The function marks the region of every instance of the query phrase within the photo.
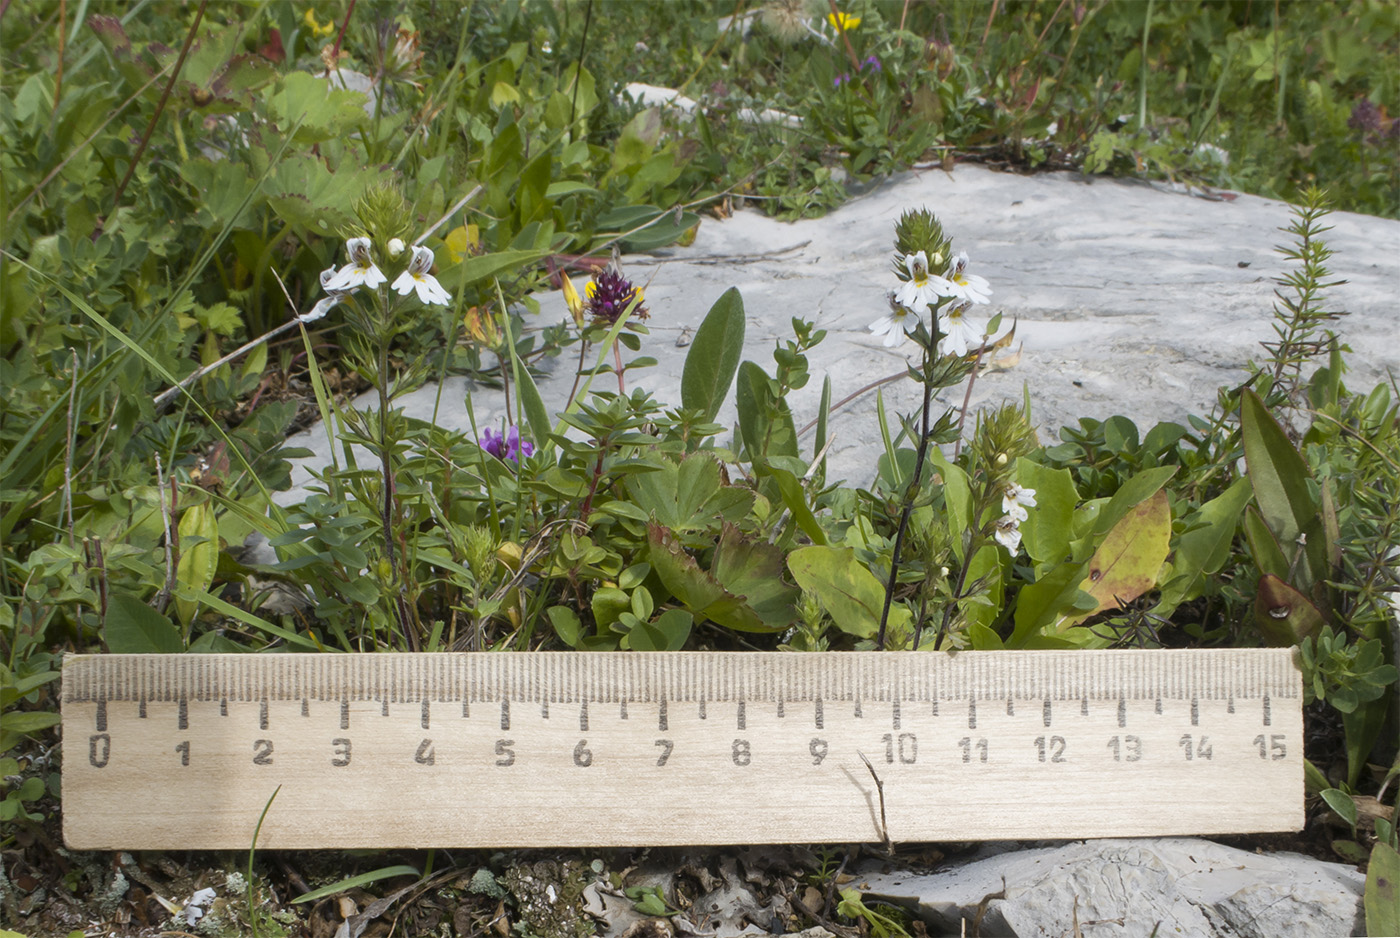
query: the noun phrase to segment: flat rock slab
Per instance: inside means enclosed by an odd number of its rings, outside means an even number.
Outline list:
[[[1211,411],[1218,387],[1239,383],[1272,334],[1273,279],[1294,269],[1274,248],[1288,243],[1289,205],[1246,195],[1216,201],[1173,192],[1146,183],[1054,173],[1022,176],[969,166],[899,175],[819,219],[784,224],[747,209],[722,222],[706,218],[692,246],[622,259],[625,274],[646,286],[646,304],[652,312],[640,354],[658,358],[658,366],[629,373],[628,382],[649,389],[662,405],[677,406],[687,342],[713,303],[731,286],[740,288],[746,312],[745,356],[773,372],[773,344],[791,337],[791,317],[813,319],[829,336],[811,355],[812,382],[790,398],[799,426],[815,418],[823,376],[831,377],[833,402],[904,369],[917,350],[912,342],[888,350],[866,328],[887,311],[885,295],[897,282],[891,270],[894,223],[906,208],[929,207],[994,291],[987,310],[1017,323],[1018,361],[980,376],[971,393],[975,408],[1020,400],[1026,388],[1043,442],[1054,442],[1059,428],[1085,417],[1128,416],[1142,427]],[[1350,281],[1325,294],[1331,307],[1351,312],[1334,329],[1350,345],[1348,385],[1365,391],[1400,366],[1400,221],[1336,212],[1326,237],[1336,278]],[[865,485],[873,478],[879,436],[873,391],[845,406],[834,416],[829,479]],[[424,388],[399,400],[409,415],[450,427],[469,429],[464,402],[470,383],[460,378]],[[539,387],[551,411],[562,409],[573,381],[576,354],[552,360]],[[477,387],[471,397],[478,425],[497,425],[506,418],[501,392]],[[883,389],[891,415],[918,410],[920,389],[903,379]],[[541,326],[568,316],[561,293],[541,296]],[[327,464],[326,437],[315,427],[295,441],[316,451],[310,465]],[[943,406],[961,404],[964,387],[944,391]],[[616,390],[615,379],[600,375],[594,388]],[[732,395],[720,420],[733,423]],[[304,467],[293,478],[305,483]]]
[[[911,907],[935,934],[975,934],[973,924],[981,911],[980,935],[1013,938],[1059,938],[1070,935],[1146,938],[1150,936],[1215,936],[1219,938],[1327,938],[1365,934],[1362,904],[1365,877],[1352,867],[1289,853],[1261,855],[1195,838],[1159,838],[1092,841],[998,853],[931,875],[888,873],[864,876],[855,883],[866,896]]]

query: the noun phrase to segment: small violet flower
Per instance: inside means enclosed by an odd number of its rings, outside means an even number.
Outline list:
[[[842,73],[833,79],[833,88],[840,88],[842,85],[850,82],[851,78],[850,73]]]
[[[350,291],[362,285],[374,289],[386,282],[387,278],[374,263],[371,254],[371,240],[366,237],[349,238],[346,246],[351,262],[343,267],[322,285],[329,291]]]
[[[992,291],[987,280],[979,275],[966,274],[968,255],[964,252],[958,252],[944,277],[951,289],[947,295],[962,299],[972,303],[983,304],[990,302],[988,298]]]
[[[448,306],[451,302],[451,296],[430,272],[434,262],[434,253],[426,247],[413,246],[413,255],[408,267],[393,283],[392,288],[402,296],[416,291],[419,300],[424,304]]]
[[[862,71],[869,68],[877,72],[882,71],[882,65],[878,57],[872,54],[862,61],[861,66]]]
[[[533,454],[534,446],[530,441],[521,439],[519,428],[512,424],[504,434],[489,427],[484,429],[478,443],[483,450],[501,460],[518,463],[522,454],[527,457]]]

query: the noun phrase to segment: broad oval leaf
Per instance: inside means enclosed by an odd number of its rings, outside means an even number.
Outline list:
[[[703,411],[706,423],[714,419],[730,389],[741,358],[746,324],[742,298],[737,288],[731,287],[713,305],[697,330],[684,364],[681,382],[681,402],[685,408]]]

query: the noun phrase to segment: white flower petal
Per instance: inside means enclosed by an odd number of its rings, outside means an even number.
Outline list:
[[[341,301],[343,294],[335,293],[322,298],[308,311],[295,317],[301,322],[308,323],[321,319],[336,305]]]
[[[1008,515],[998,520],[994,534],[994,540],[1006,547],[1014,556],[1019,550],[1022,536],[1018,525],[1019,523],[1013,516]]]

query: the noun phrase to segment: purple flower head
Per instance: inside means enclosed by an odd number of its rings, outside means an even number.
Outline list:
[[[484,429],[478,442],[479,446],[486,452],[499,459],[518,463],[522,454],[527,457],[533,454],[534,446],[530,441],[521,439],[519,428],[515,425],[510,425],[504,435],[490,426]]]
[[[1347,123],[1351,129],[1376,133],[1381,130],[1381,114],[1376,105],[1367,98],[1362,98],[1356,102]]]
[[[844,84],[848,83],[851,79],[850,73],[842,73],[833,79],[833,88],[839,88]]]
[[[869,68],[877,72],[882,71],[882,65],[878,57],[872,54],[865,59],[861,64],[862,71]]]
[[[603,269],[596,272],[585,288],[586,299],[585,308],[596,324],[614,325],[635,297],[637,304],[632,313],[637,319],[648,319],[648,311],[641,304],[643,296],[642,291],[625,278],[614,265],[610,264]]]

